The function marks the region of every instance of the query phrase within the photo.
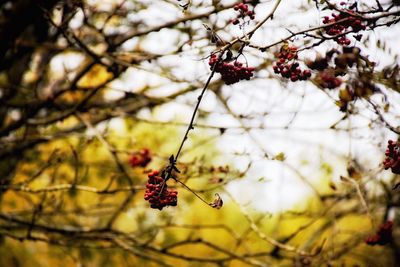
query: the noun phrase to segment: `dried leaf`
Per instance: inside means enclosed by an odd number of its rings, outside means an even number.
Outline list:
[[[223,201],[219,194],[217,193],[215,193],[215,197],[216,197],[212,203],[210,203],[210,206],[214,208],[219,209],[223,206]]]

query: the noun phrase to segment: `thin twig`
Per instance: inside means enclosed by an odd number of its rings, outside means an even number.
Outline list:
[[[210,74],[199,96],[189,124],[175,157],[173,162],[175,165],[179,157],[181,151],[188,137],[190,130],[194,129],[194,121],[199,107],[202,99],[213,76],[215,72],[215,68],[222,59],[222,57],[224,54],[231,46],[240,41],[243,42],[244,39],[249,40],[258,29],[267,21],[273,17],[273,15],[281,2],[281,0],[277,0],[275,4],[269,14],[262,20],[251,30],[247,33],[242,36],[243,37],[236,38],[222,47],[219,51],[220,52],[219,57],[217,61],[214,65]]]

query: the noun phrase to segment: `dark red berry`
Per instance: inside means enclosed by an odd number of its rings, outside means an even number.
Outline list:
[[[279,59],[275,63],[275,65],[273,65],[273,69],[276,74],[280,74],[284,78],[290,78],[291,81],[294,82],[298,80],[307,80],[311,76],[311,72],[307,71],[305,75],[302,71],[299,62],[297,62],[298,55],[297,54],[297,47],[284,45],[279,53],[275,54]],[[309,72],[310,76],[307,74]]]
[[[215,72],[220,73],[221,75],[222,80],[228,85],[236,83],[240,81],[241,80],[249,80],[253,76],[254,68],[244,66],[243,63],[236,61],[232,63],[230,62],[219,61],[217,65],[217,62],[218,61],[216,57],[210,57],[209,62],[210,68],[213,69],[214,67]]]
[[[320,73],[319,72],[318,78],[320,86],[321,86],[324,88],[333,89],[338,87],[342,84],[342,80],[341,79],[336,77],[331,71],[327,70]]]
[[[391,242],[392,240],[393,223],[392,221],[388,221],[380,225],[376,233],[372,235],[367,237],[365,241],[368,245],[385,245]]]
[[[391,169],[391,171],[395,174],[400,174],[400,143],[389,139],[387,148],[385,153],[386,157],[383,163],[385,169]]]
[[[132,154],[129,159],[129,162],[132,167],[138,167],[138,166],[142,167],[146,167],[150,162],[152,159],[150,152],[150,150],[146,148],[143,149]]]
[[[303,73],[304,76],[308,78],[311,77],[311,71],[309,70],[304,70]]]
[[[343,34],[351,28],[353,31],[358,32],[367,28],[359,18],[355,16],[355,12],[350,10],[345,10],[348,12],[339,14],[331,13],[332,17],[327,16],[323,17],[323,24],[328,24],[333,23],[335,24],[326,28],[326,33],[331,36],[334,36]],[[338,43],[345,46],[349,45],[351,43],[349,39],[344,35],[333,39]],[[345,5],[345,2],[341,2],[341,5]]]
[[[241,22],[238,20],[242,19],[245,20],[247,16],[250,20],[254,20],[255,19],[255,15],[254,10],[249,10],[249,6],[247,4],[241,3],[239,3],[235,5],[233,9],[238,12],[236,19],[232,20],[232,23],[235,25],[239,24]]]
[[[150,203],[150,207],[156,209],[162,210],[165,206],[177,206],[177,196],[178,192],[173,189],[168,189],[166,182],[160,175],[159,171],[153,171],[148,174],[148,181],[146,185],[146,190],[144,195],[144,199]]]

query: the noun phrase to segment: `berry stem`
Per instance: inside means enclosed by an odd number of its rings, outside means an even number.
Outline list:
[[[197,99],[197,102],[192,114],[191,119],[184,136],[174,159],[173,165],[174,163],[175,165],[180,155],[182,149],[188,137],[189,132],[194,129],[194,121],[201,102],[204,95],[215,73],[216,67],[221,60],[225,50],[220,53],[217,62],[212,68],[212,70],[200,94]]]
[[[176,163],[185,142],[188,137],[188,134],[190,130],[194,129],[193,125],[195,117],[197,113],[200,104],[206,90],[211,80],[215,73],[216,67],[221,60],[224,53],[234,44],[239,41],[242,41],[243,38],[250,39],[253,35],[267,20],[272,19],[275,12],[282,0],[277,0],[273,7],[271,11],[265,18],[255,25],[255,27],[242,37],[237,38],[227,44],[221,48],[221,52],[216,63],[213,67],[212,71],[207,80],[205,84],[201,93],[198,98],[198,101],[194,110],[192,116],[190,123],[183,138],[180,146],[176,155],[174,159],[174,163]]]
[[[194,129],[194,122],[199,106],[209,84],[216,71],[216,67],[221,60],[224,53],[234,44],[239,41],[242,41],[243,38],[250,39],[253,35],[264,23],[270,19],[272,19],[275,12],[282,0],[277,0],[272,9],[266,17],[254,26],[254,28],[250,30],[247,34],[245,34],[241,37],[235,39],[228,43],[220,49],[220,53],[217,61],[212,68],[212,71],[207,80],[205,84],[199,97],[192,115],[191,120],[184,136],[181,143],[177,153],[172,164],[176,164],[183,146],[187,139],[189,134],[190,130]]]
[[[209,206],[211,207],[213,206],[209,203],[198,194],[195,192],[189,187],[184,183],[178,180],[179,179],[174,179],[175,181],[179,183],[185,188],[196,196],[196,197]]]

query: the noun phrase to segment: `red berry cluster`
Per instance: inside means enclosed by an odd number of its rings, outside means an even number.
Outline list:
[[[162,210],[166,206],[177,206],[177,196],[178,192],[173,189],[169,189],[165,181],[160,175],[159,171],[153,171],[148,174],[148,181],[146,185],[146,189],[144,199],[150,203],[150,208]]]
[[[282,77],[286,78],[290,78],[291,81],[294,82],[298,80],[306,80],[311,77],[311,70],[301,70],[297,61],[295,61],[298,57],[297,52],[297,48],[293,46],[291,47],[285,45],[277,55],[278,59],[273,67],[274,72],[277,74],[281,74]]]
[[[149,149],[145,148],[137,152],[133,153],[129,159],[129,162],[132,167],[136,167],[138,166],[142,167],[146,167],[148,164],[152,159]]]
[[[247,67],[245,66],[241,63],[237,61],[233,62],[234,63],[230,62],[219,61],[218,63],[218,57],[216,54],[212,54],[210,57],[209,61],[210,69],[213,69],[214,67],[215,66],[215,72],[220,73],[222,77],[222,80],[228,85],[236,83],[240,81],[241,80],[250,80],[250,79],[253,75],[253,71],[256,70],[252,67]]]
[[[392,172],[396,174],[400,174],[400,143],[389,139],[387,149],[385,153],[386,157],[383,163],[386,170],[390,168],[391,168]]]
[[[338,87],[342,84],[342,80],[334,75],[331,71],[327,70],[322,72],[318,75],[319,84],[324,88],[333,89]]]
[[[240,19],[244,19],[248,16],[250,20],[254,20],[255,18],[255,14],[253,9],[253,11],[249,10],[249,6],[247,4],[243,3],[239,3],[234,6],[234,10],[239,12],[236,19],[232,20],[232,23],[235,25],[239,24],[240,20]]]
[[[354,32],[358,32],[367,28],[358,17],[351,15],[356,13],[350,9],[357,8],[354,4],[347,12],[343,12],[338,14],[332,13],[332,17],[326,16],[322,19],[324,24],[337,23],[337,24],[331,26],[326,29],[326,33],[331,36],[334,36],[342,34],[349,30],[350,27]],[[336,38],[335,39],[336,42],[342,45],[350,45],[351,41],[344,35]],[[341,20],[345,20],[341,22],[337,22]]]
[[[389,243],[393,240],[392,239],[393,221],[388,221],[380,225],[378,230],[374,235],[368,236],[366,240],[364,241],[369,245],[384,245]]]

